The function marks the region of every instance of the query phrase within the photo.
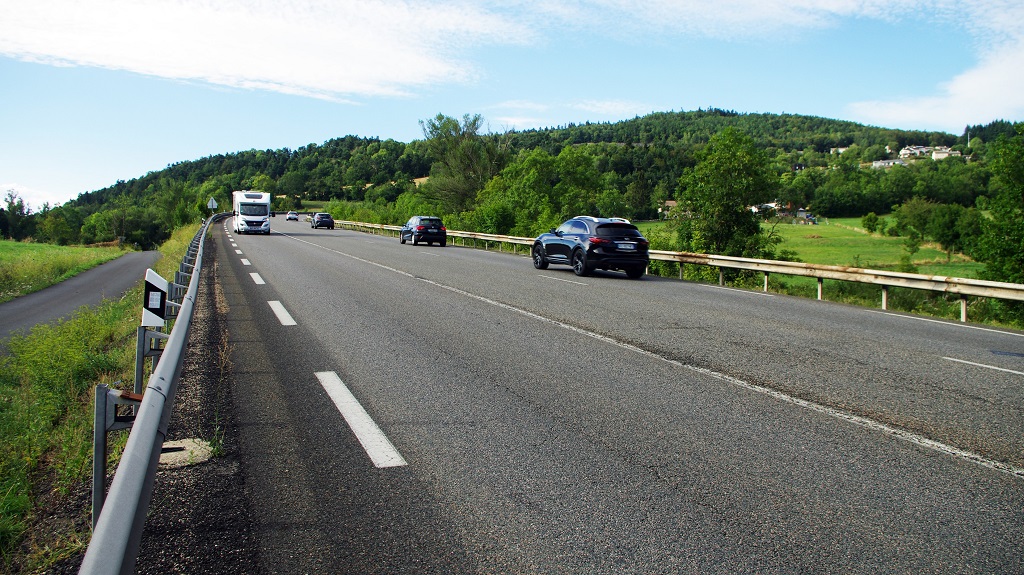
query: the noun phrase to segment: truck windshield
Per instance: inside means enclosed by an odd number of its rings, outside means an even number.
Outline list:
[[[240,204],[239,208],[240,210],[240,215],[247,216],[265,216],[269,215],[269,207],[265,204]]]

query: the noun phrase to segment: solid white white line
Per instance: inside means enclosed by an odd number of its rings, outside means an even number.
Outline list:
[[[245,266],[250,266],[251,264],[251,262],[247,259],[243,259],[245,258],[241,259],[241,263]]]
[[[297,325],[297,323],[283,306],[280,301],[268,301],[268,303],[282,325],[285,326]]]
[[[1024,376],[1024,372],[1007,369],[989,365],[948,357],[942,357],[946,360],[983,368],[1005,372]]]
[[[998,471],[1024,479],[1024,468],[988,459],[978,454],[951,446],[902,429],[895,428],[868,418],[792,396],[777,390],[753,384],[731,376],[708,369],[683,363],[636,346],[507,304],[427,279],[418,277],[402,270],[290,236],[294,239],[360,262],[375,266],[479,301],[587,336],[681,368],[700,373],[757,393],[866,428],[917,445],[943,453]],[[745,293],[758,293],[741,290]]]
[[[255,284],[260,285],[265,285],[265,281],[262,278],[258,273],[250,273],[250,275],[255,283]]]
[[[382,468],[406,466],[407,463],[394,446],[369,415],[336,373],[332,371],[314,373],[320,382],[377,468]]]
[[[904,319],[921,321],[940,324],[952,327],[969,329],[1000,334],[1020,337],[1024,337],[1024,332],[1020,333],[969,325],[947,321],[916,316],[904,315],[884,311],[874,310],[868,310],[869,312]]]

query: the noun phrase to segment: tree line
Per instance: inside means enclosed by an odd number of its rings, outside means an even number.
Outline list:
[[[948,249],[983,259],[982,226],[1010,185],[996,171],[1007,167],[1002,142],[1019,137],[1009,121],[966,127],[962,135],[877,128],[839,120],[787,114],[747,114],[713,109],[684,112],[662,112],[620,122],[573,124],[538,130],[491,132],[480,115],[438,116],[420,122],[424,137],[411,143],[347,136],[295,149],[251,150],[180,162],[131,180],[86,193],[64,205],[31,209],[13,192],[8,192],[0,216],[0,235],[68,245],[120,241],[149,249],[164,240],[175,227],[204,217],[209,198],[229,207],[231,190],[254,189],[273,193],[276,210],[301,209],[304,201],[327,201],[335,216],[391,224],[401,223],[418,211],[443,215],[451,227],[484,232],[532,236],[580,213],[645,220],[668,216],[678,223],[671,246],[696,251],[747,245],[744,255],[774,255],[772,241],[711,240],[712,231],[723,233],[722,219],[745,216],[732,222],[739,229],[753,230],[744,213],[751,204],[770,201],[791,209],[806,208],[820,216],[861,216],[892,213],[895,224],[885,232],[941,241]],[[885,169],[872,169],[869,162],[893,157],[907,145],[949,146],[962,155],[936,161],[926,158]],[[733,182],[708,170],[708,162],[721,162],[720,169],[743,169],[759,183],[757,193],[726,192]],[[708,202],[717,195],[729,210],[710,214]],[[679,202],[673,214],[668,210],[668,200]]]

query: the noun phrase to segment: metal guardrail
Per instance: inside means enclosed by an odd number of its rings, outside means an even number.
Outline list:
[[[817,299],[823,300],[823,283],[825,279],[878,285],[882,287],[882,309],[888,309],[888,288],[895,287],[918,289],[959,295],[961,303],[961,322],[967,322],[967,296],[1024,301],[1024,285],[964,278],[904,273],[851,267],[756,259],[660,250],[651,250],[649,254],[652,260],[680,263],[680,280],[682,276],[682,264],[717,267],[719,271],[719,283],[724,284],[723,268],[756,271],[764,273],[764,291],[768,291],[768,276],[772,274],[812,277],[817,279]],[[511,244],[513,253],[518,245],[532,246],[534,238],[498,235],[448,230],[448,236],[472,240],[486,243]],[[343,227],[375,233],[396,232],[402,228],[398,226],[342,221],[335,223]]]
[[[208,219],[192,241],[176,278],[190,277],[187,289],[182,296],[175,323],[168,337],[159,362],[154,368],[138,408],[127,443],[122,455],[79,572],[83,574],[127,574],[133,572],[154,483],[156,471],[167,430],[175,392],[178,383],[191,324],[203,255],[203,239],[211,223],[221,216],[216,216]]]

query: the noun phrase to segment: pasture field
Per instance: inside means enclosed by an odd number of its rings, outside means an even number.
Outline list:
[[[778,251],[789,250],[800,261],[807,263],[858,267],[868,269],[895,270],[905,252],[904,238],[867,233],[860,225],[860,218],[833,218],[814,225],[780,224],[774,225],[773,230],[784,239],[777,247]],[[937,244],[923,243],[911,262],[921,274],[971,278],[975,278],[984,266],[960,254],[954,254],[948,263],[946,255]],[[647,237],[656,236],[665,227],[664,222],[639,222],[638,226]],[[659,247],[655,249],[679,249]]]
[[[84,271],[120,256],[125,252],[117,247],[76,247],[2,240],[0,244],[0,303],[37,291],[60,282]]]

